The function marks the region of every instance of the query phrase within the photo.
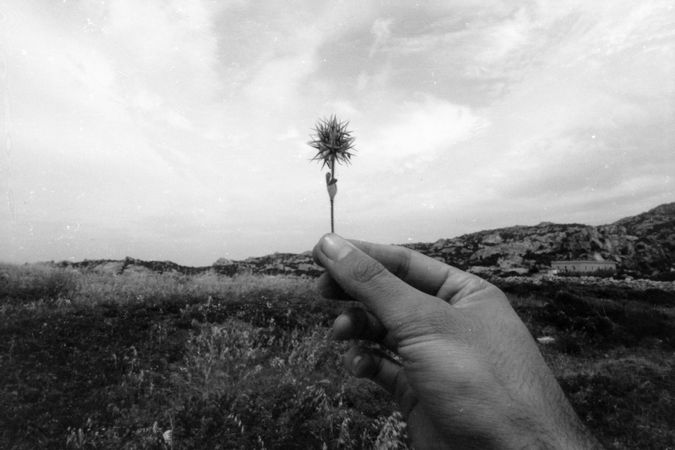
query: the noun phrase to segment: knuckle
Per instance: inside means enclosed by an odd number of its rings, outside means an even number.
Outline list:
[[[394,254],[396,255],[396,262],[393,268],[393,274],[400,278],[405,278],[409,272],[410,268],[411,258],[411,254],[412,253],[401,247],[395,247],[396,251]]]
[[[378,262],[372,259],[358,259],[351,267],[351,274],[354,280],[363,283],[367,283],[386,272],[386,270],[384,266]]]

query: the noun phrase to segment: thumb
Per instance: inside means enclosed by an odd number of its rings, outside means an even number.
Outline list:
[[[368,255],[346,240],[335,234],[325,234],[314,248],[314,259],[325,268],[330,275],[350,297],[364,304],[382,323],[388,330],[395,331],[407,323],[416,322],[420,314],[427,310],[435,303],[443,301],[417,290],[391,273],[379,262]]]

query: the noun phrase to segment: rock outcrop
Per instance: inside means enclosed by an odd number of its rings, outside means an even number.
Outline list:
[[[406,246],[458,267],[476,272],[488,272],[499,275],[532,273],[547,269],[553,260],[601,259],[616,262],[620,273],[640,277],[666,277],[675,270],[675,202],[658,207],[637,216],[625,218],[609,225],[595,226],[576,224],[555,224],[546,222],[535,226],[516,226],[472,233],[450,239],[441,239],[433,243],[406,244]]]
[[[622,219],[609,225],[594,226],[578,224],[557,224],[545,222],[535,226],[517,226],[477,232],[449,239],[441,239],[433,243],[417,243],[404,245],[454,266],[490,277],[497,276],[501,277],[530,275],[547,271],[552,260],[602,259],[616,262],[620,275],[640,278],[675,279],[675,202],[662,205],[642,214]],[[237,261],[221,258],[211,266],[197,267],[182,266],[169,261],[144,261],[128,257],[121,261],[105,260],[58,263],[83,270],[119,273],[133,271],[175,272],[190,275],[211,271],[230,276],[243,273],[278,275],[318,276],[324,270],[313,262],[310,251],[299,254],[279,253]]]
[[[219,264],[220,260],[213,264],[214,269],[220,273],[250,273],[274,275],[300,275],[313,277],[319,275],[323,272],[322,268],[314,263],[310,251],[299,254],[285,253],[276,253],[260,257],[253,257],[240,261],[228,261],[228,264]]]

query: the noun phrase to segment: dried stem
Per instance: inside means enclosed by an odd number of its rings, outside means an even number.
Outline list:
[[[335,233],[334,228],[334,199],[332,196],[330,199],[331,222],[331,233]],[[331,159],[331,180],[335,180],[335,159]]]

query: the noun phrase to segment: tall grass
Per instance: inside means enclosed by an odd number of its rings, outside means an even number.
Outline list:
[[[44,265],[26,266],[0,265],[0,412],[0,448],[244,448],[370,448],[405,449],[406,425],[387,395],[371,383],[348,376],[339,360],[347,345],[327,340],[328,328],[342,305],[319,299],[312,280],[298,277],[240,275],[233,278],[210,273],[192,276],[129,270],[122,273],[81,272]],[[530,295],[510,295],[511,302],[535,337],[553,337],[553,342],[540,348],[581,417],[608,448],[675,448],[675,403],[671,381],[675,378],[675,310],[667,305],[585,296],[578,292],[540,292]]]
[[[232,278],[208,273],[191,277],[173,273],[85,273],[45,268],[2,266],[3,279],[8,280],[0,305],[0,380],[0,397],[5,409],[0,415],[0,448],[404,448],[405,429],[399,416],[392,416],[394,406],[378,388],[345,374],[339,358],[346,348],[327,339],[328,327],[338,308],[317,297],[312,279],[243,275]],[[55,277],[68,277],[68,289],[46,291]]]

